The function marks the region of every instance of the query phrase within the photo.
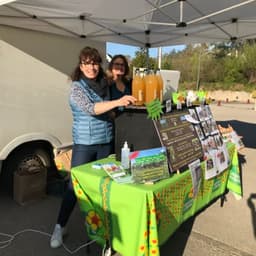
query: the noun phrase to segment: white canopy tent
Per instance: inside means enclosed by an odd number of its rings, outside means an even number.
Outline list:
[[[113,42],[148,48],[164,46],[205,42],[214,42],[234,40],[240,40],[256,37],[256,0],[117,0],[95,0],[91,1],[81,0],[21,0],[13,1],[3,0],[3,5],[0,6],[0,25],[8,26],[62,35],[106,42]]]

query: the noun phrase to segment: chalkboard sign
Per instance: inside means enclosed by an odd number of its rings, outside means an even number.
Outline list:
[[[185,115],[189,114],[188,110],[184,110],[182,111],[173,112],[162,115],[161,119],[154,121],[154,124],[161,142],[162,146],[166,146],[170,170],[171,172],[187,170],[189,164],[198,159],[203,159],[203,152],[201,143],[193,125],[185,119]]]

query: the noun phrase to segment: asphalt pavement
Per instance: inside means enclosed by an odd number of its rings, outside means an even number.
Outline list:
[[[222,206],[219,198],[205,209],[181,225],[179,229],[173,234],[165,244],[161,246],[161,256],[256,256],[256,137],[256,112],[252,104],[227,103],[223,103],[219,105],[212,104],[211,107],[215,120],[225,126],[230,123],[240,136],[242,136],[245,147],[239,153],[242,177],[243,194],[243,198],[238,201],[230,191],[226,196],[223,206]],[[101,256],[101,247],[94,242],[89,246],[84,246],[88,240],[78,205],[75,209],[68,224],[68,229],[69,233],[65,239],[65,246],[57,249],[51,249],[49,245],[50,235],[54,226],[62,197],[55,195],[48,195],[43,199],[27,205],[23,206],[18,205],[11,197],[2,192],[0,194],[0,256],[64,256],[68,255],[83,256]],[[80,246],[83,246],[79,251]]]

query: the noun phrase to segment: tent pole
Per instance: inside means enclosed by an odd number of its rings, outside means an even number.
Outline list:
[[[162,47],[158,47],[158,68],[161,69],[161,67],[162,65],[161,66],[162,62],[161,64],[162,56]]]
[[[200,49],[198,60],[197,75],[196,90],[199,91],[200,83],[200,74],[201,64],[201,60],[202,50]]]
[[[146,47],[146,66],[148,70],[149,68],[149,49],[150,48]]]

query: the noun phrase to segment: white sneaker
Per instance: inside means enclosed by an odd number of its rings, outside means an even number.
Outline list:
[[[66,228],[64,227],[62,227],[58,224],[56,224],[52,235],[51,237],[50,244],[51,248],[57,248],[61,246],[63,242],[63,237],[66,233]]]

